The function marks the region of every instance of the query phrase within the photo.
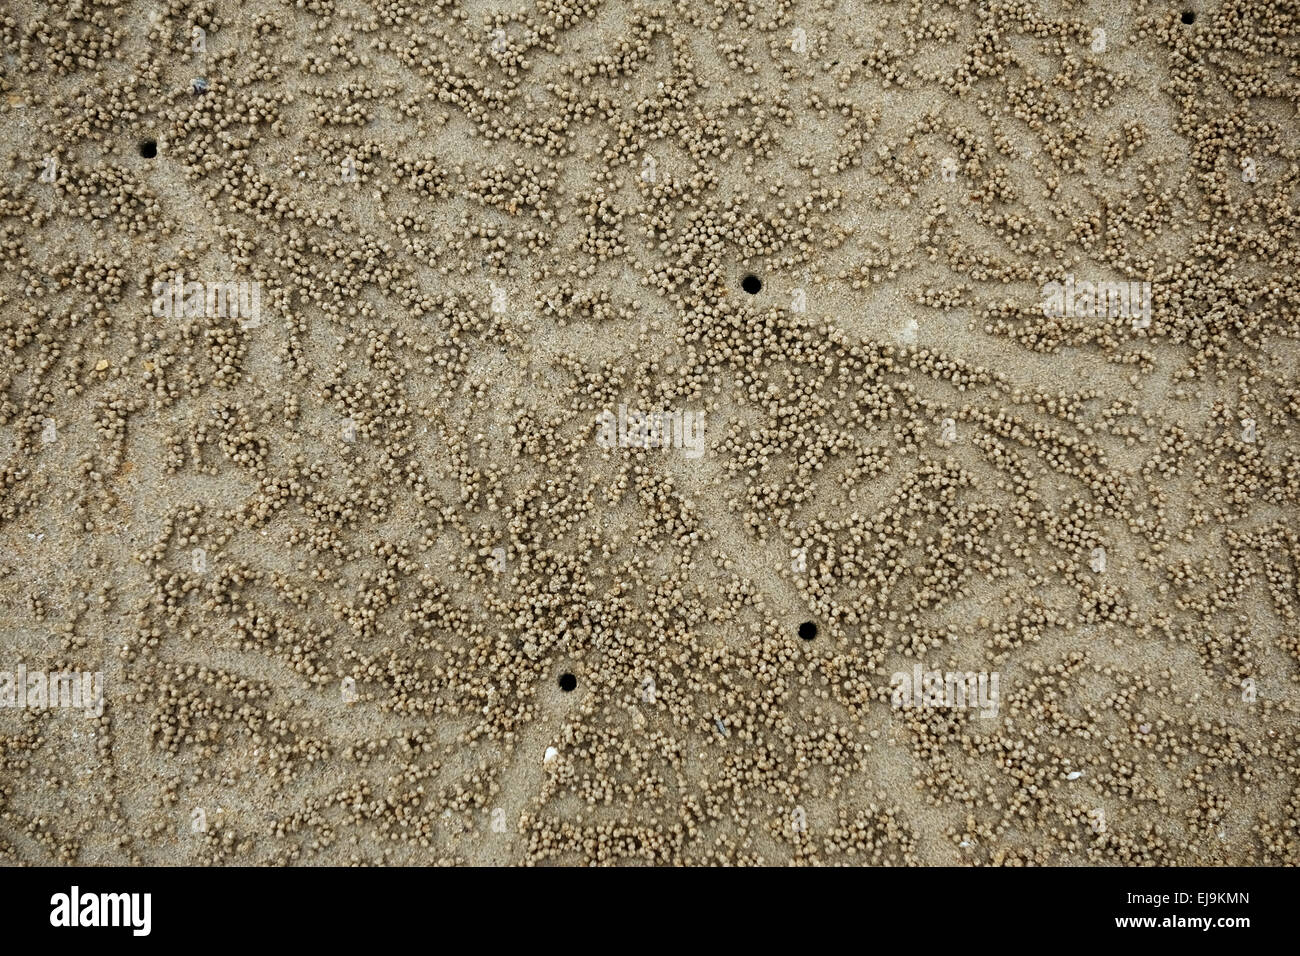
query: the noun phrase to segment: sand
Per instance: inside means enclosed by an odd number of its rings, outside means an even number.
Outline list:
[[[0,863],[22,864],[1293,865],[1300,861],[1300,366],[1296,342],[1298,14],[1293,3],[1002,3],[519,3],[218,2],[42,4],[16,0],[0,22]]]

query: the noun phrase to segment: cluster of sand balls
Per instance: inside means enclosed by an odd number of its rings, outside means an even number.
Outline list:
[[[1298,107],[1286,4],[1240,0],[1189,23],[1145,6],[1098,48],[1091,21],[1006,2],[935,14],[919,3],[885,8],[874,26],[838,24],[826,6],[796,1],[765,10],[640,1],[592,40],[601,4],[551,2],[479,18],[453,5],[302,3],[285,19],[172,0],[133,36],[122,4],[82,4],[47,24],[20,10],[0,18],[0,43],[19,63],[0,77],[0,424],[13,451],[0,466],[0,585],[18,633],[0,637],[0,662],[106,672],[103,717],[28,710],[0,717],[0,861],[50,863],[1139,864],[1300,862],[1299,630],[1300,383],[1294,370],[1297,153],[1286,133]],[[1068,273],[1151,283],[1151,324],[1043,313],[1037,290]],[[893,705],[891,674],[926,669],[1001,673],[998,713]],[[705,452],[601,445],[593,423],[620,408],[701,412]],[[153,287],[176,277],[258,284],[262,315],[155,315]],[[1165,112],[1132,110],[1157,95]]]

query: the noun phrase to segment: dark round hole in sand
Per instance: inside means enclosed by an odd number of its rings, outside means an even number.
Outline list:
[[[762,281],[757,275],[749,274],[744,277],[742,281],[742,287],[745,292],[752,295],[756,294],[762,290]]]
[[[806,621],[799,625],[798,632],[799,637],[806,641],[811,641],[817,636],[818,628],[814,622],[810,621]]]
[[[566,692],[570,692],[577,688],[577,677],[571,673],[566,672],[558,677],[558,684],[561,689]]]
[[[1196,17],[1195,11],[1188,10],[1181,13],[1181,23],[1189,25],[1194,24]]]
[[[139,145],[139,152],[142,157],[148,159],[154,158],[157,154],[157,144],[155,140],[151,139],[145,139]]]

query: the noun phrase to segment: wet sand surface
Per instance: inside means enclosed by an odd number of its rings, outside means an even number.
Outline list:
[[[15,3],[0,18],[0,863],[14,864],[1253,864],[1300,863],[1300,377],[1297,200],[1300,15],[1294,3],[808,3],[248,1]]]

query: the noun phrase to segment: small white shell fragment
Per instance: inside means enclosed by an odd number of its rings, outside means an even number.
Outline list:
[[[959,847],[965,848],[969,848],[973,845],[971,841],[967,840],[964,840],[959,843]]]
[[[555,763],[558,758],[558,749],[553,746],[549,746],[546,750],[543,759],[543,765],[549,765]]]
[[[1138,727],[1140,733],[1145,735],[1151,733],[1151,725],[1148,723],[1144,723]]]
[[[1066,780],[1076,780],[1082,777],[1083,773],[1077,770],[1076,771],[1072,771],[1066,775]]]

